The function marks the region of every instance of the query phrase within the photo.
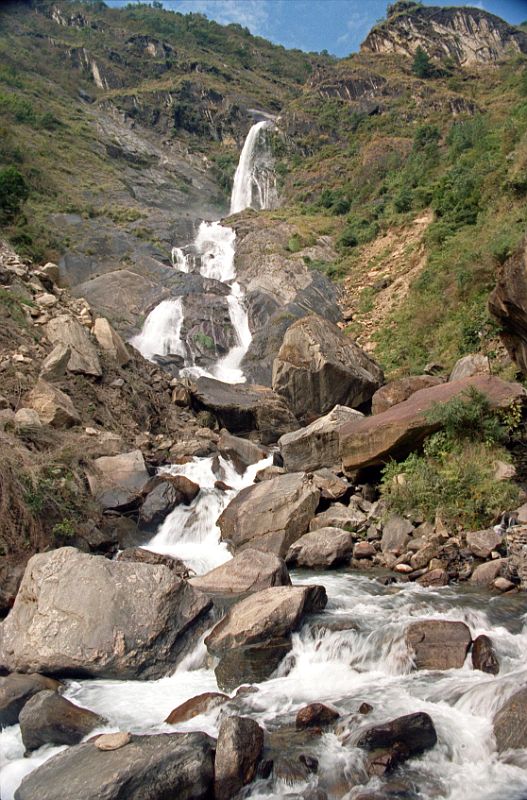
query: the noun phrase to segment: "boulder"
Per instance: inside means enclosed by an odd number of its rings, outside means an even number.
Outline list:
[[[355,408],[368,402],[383,381],[383,373],[378,365],[332,322],[315,315],[311,315],[298,320],[287,329],[280,349],[273,365],[272,389],[284,396],[297,417],[304,418],[313,414],[319,416],[327,413],[338,404]]]
[[[42,427],[42,422],[37,411],[32,408],[21,407],[14,415],[14,422],[15,430],[19,433],[27,433],[30,431],[34,431]]]
[[[27,751],[35,750],[46,744],[64,744],[71,745],[79,743],[83,738],[95,728],[106,724],[107,720],[90,710],[77,706],[53,690],[39,692],[26,702],[20,713],[19,718],[22,740]]]
[[[481,354],[478,353],[474,354],[470,354],[459,359],[456,363],[449,377],[449,381],[455,381],[476,375],[490,373],[490,366],[488,357]]]
[[[149,530],[155,530],[175,507],[183,503],[189,505],[195,498],[200,490],[199,485],[182,475],[158,474],[148,482],[143,491],[146,496],[139,513],[139,523],[142,529]]]
[[[41,364],[40,377],[48,381],[59,380],[64,377],[71,355],[71,349],[69,345],[58,343],[43,361]]]
[[[449,585],[449,577],[447,571],[441,568],[434,568],[425,573],[417,578],[416,582],[425,587],[436,587]]]
[[[470,631],[466,624],[462,622],[445,620],[425,620],[410,624],[406,632],[406,642],[412,654],[415,669],[424,669],[443,670],[462,667],[471,643],[471,636]]]
[[[488,636],[482,634],[475,638],[472,647],[472,662],[473,668],[491,674],[495,675],[499,673],[499,662],[491,640]]]
[[[324,467],[340,469],[338,432],[343,423],[364,418],[361,413],[353,409],[337,405],[327,414],[305,427],[282,436],[278,443],[285,467],[289,472],[300,471],[313,471]]]
[[[320,489],[321,497],[333,501],[340,499],[349,491],[351,487],[349,482],[345,479],[338,476],[328,468],[322,468],[313,473],[313,478],[315,485]]]
[[[474,532],[468,532],[466,535],[467,544],[468,548],[473,555],[478,558],[486,559],[490,557],[492,552],[502,543],[502,535],[498,533],[492,528]]]
[[[383,553],[390,554],[398,556],[404,553],[411,536],[415,530],[413,525],[407,519],[395,514],[388,518],[383,527],[383,531],[381,541],[381,548]]]
[[[353,552],[354,540],[353,534],[337,527],[325,527],[317,529],[306,534],[299,539],[289,548],[286,558],[287,565],[293,566],[315,568],[327,568],[339,565],[350,560]]]
[[[297,729],[326,726],[336,721],[340,716],[338,712],[321,703],[312,703],[300,709],[297,713],[295,723]]]
[[[264,743],[264,736],[262,728],[252,718],[233,716],[224,720],[221,724],[216,745],[216,751],[214,767],[215,774],[214,795],[216,800],[231,800],[241,788],[251,782],[256,775],[256,770],[262,754]]]
[[[115,456],[105,456],[95,459],[93,463],[93,470],[86,472],[91,492],[102,506],[106,509],[119,508],[127,505],[134,501],[138,502],[141,495],[149,479],[143,456],[140,450],[135,450]]]
[[[93,333],[98,342],[101,349],[110,355],[120,366],[124,366],[129,363],[131,357],[124,342],[117,332],[112,327],[107,319],[103,317],[97,317],[93,326]]]
[[[196,410],[205,410],[213,413],[221,425],[234,433],[246,435],[256,430],[263,445],[275,442],[284,434],[297,429],[299,424],[291,410],[283,398],[268,388],[256,385],[238,384],[227,384],[211,378],[202,377],[190,386],[192,403]]]
[[[439,377],[430,375],[420,375],[418,376],[410,376],[389,382],[376,391],[372,398],[372,414],[376,415],[384,412],[393,406],[403,402],[416,392],[443,383],[443,379]]]
[[[206,692],[188,700],[171,711],[165,722],[168,724],[180,724],[193,718],[201,714],[206,713],[222,705],[229,700],[229,696],[225,694],[216,692]]]
[[[63,800],[67,798],[81,798],[85,800],[159,800],[163,798],[176,798],[180,800],[207,800],[211,797],[213,782],[213,740],[203,732],[137,736],[133,734],[127,744],[115,750],[103,751],[97,747],[97,742],[89,741],[69,748],[48,760],[24,779],[15,794],[15,800]]]
[[[283,558],[293,542],[306,532],[316,510],[320,495],[311,478],[303,473],[291,473],[252,485],[244,489],[231,501],[218,520],[222,538],[234,551],[248,547],[273,553]]]
[[[76,319],[64,314],[54,318],[46,325],[46,336],[53,345],[61,344],[70,347],[71,353],[67,368],[71,372],[99,377],[103,374],[97,353],[85,329]]]
[[[340,442],[340,454],[345,471],[351,472],[365,467],[384,464],[391,458],[401,458],[417,448],[426,437],[440,428],[438,423],[430,422],[426,414],[438,403],[444,403],[468,390],[472,387],[486,396],[492,409],[508,407],[513,400],[524,398],[527,391],[519,384],[507,382],[493,376],[480,375],[450,383],[445,383],[415,392],[405,401],[396,405],[384,412],[361,420],[344,423],[339,432]]]
[[[264,447],[257,445],[250,441],[230,434],[227,430],[223,429],[220,433],[220,438],[218,444],[218,450],[220,454],[233,463],[239,474],[243,474],[247,467],[260,461],[268,456],[268,449]]]
[[[236,596],[260,591],[273,586],[290,586],[291,582],[287,568],[283,559],[273,554],[249,548],[239,553],[229,561],[222,565],[201,576],[191,578],[190,583],[197,589],[211,595],[221,595]]]
[[[334,528],[357,530],[366,523],[367,515],[354,505],[345,506],[343,503],[334,503],[324,512],[317,514],[311,521],[309,527],[311,531],[329,527]]]
[[[56,692],[63,686],[59,681],[36,673],[29,674],[12,673],[4,677],[0,677],[0,729],[17,723],[21,711],[28,700],[38,693],[46,690]]]
[[[472,584],[484,587],[490,586],[493,582],[500,574],[505,567],[507,562],[507,559],[496,559],[477,566],[470,577],[469,582]]]
[[[87,555],[69,546],[33,556],[29,562],[15,603],[0,632],[0,666],[13,671],[28,672],[41,671],[57,674],[129,679],[147,679],[163,675],[172,670],[186,650],[201,633],[205,615],[211,605],[209,600],[166,567],[144,563],[111,561],[101,556]]]
[[[500,329],[500,336],[511,358],[523,373],[527,375],[527,239],[525,239],[522,247],[509,258],[505,262],[498,270],[497,283],[489,298],[489,312],[498,322]]]
[[[367,541],[362,541],[356,543],[353,549],[353,558],[357,560],[370,559],[376,555],[376,551],[375,547],[371,542]]]
[[[140,547],[128,547],[119,552],[116,561],[138,562],[156,565],[162,565],[173,571],[179,577],[185,579],[189,577],[190,572],[188,567],[179,559],[169,555],[157,553]]]
[[[523,687],[512,695],[499,710],[494,717],[493,724],[494,734],[498,752],[502,752],[509,749],[527,748],[527,687]]]
[[[80,417],[74,406],[70,397],[60,390],[46,381],[40,378],[27,397],[27,401],[31,408],[36,411],[42,423],[50,425],[57,428],[70,427],[80,423]]]
[[[361,733],[356,743],[357,746],[370,750],[375,750],[379,748],[390,748],[397,744],[403,745],[407,758],[417,755],[435,746],[437,742],[437,736],[433,722],[429,715],[423,712],[417,712],[397,718],[387,723],[375,726]]]

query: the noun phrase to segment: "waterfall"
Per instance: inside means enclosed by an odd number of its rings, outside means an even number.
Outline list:
[[[244,144],[234,178],[231,200],[230,213],[234,214],[250,207],[258,209],[269,209],[274,207],[277,201],[276,184],[272,158],[266,133],[273,125],[272,121],[264,120],[253,125],[249,132]]]
[[[156,355],[164,355],[175,354],[186,358],[186,348],[180,337],[184,317],[183,310],[182,297],[169,300],[165,300],[158,304],[148,316],[141,332],[130,340],[130,344],[138,350],[148,360],[154,361]]]
[[[172,265],[177,269],[182,272],[187,273],[190,271],[190,266],[188,256],[186,256],[181,248],[177,247],[173,247],[171,251],[171,257]]]

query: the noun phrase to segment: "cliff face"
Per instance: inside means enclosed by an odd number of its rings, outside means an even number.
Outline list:
[[[512,53],[527,53],[527,35],[519,29],[508,24],[496,16],[476,8],[461,7],[457,8],[422,7],[418,4],[405,2],[389,7],[388,20],[373,28],[361,46],[361,50],[377,53],[394,53],[412,56],[420,46],[431,56],[439,58],[449,57],[461,65],[495,64]]]

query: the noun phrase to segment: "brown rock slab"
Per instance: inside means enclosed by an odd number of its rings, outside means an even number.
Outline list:
[[[305,427],[282,436],[278,443],[285,467],[289,472],[302,471],[313,471],[324,467],[340,469],[339,442],[339,429],[346,422],[362,419],[363,415],[354,409],[337,404],[329,413]]]
[[[168,724],[179,724],[209,711],[222,705],[229,700],[229,696],[225,694],[216,692],[205,692],[186,701],[171,711],[165,721]]]
[[[221,455],[232,461],[236,469],[240,474],[244,473],[248,466],[254,464],[267,457],[268,453],[268,448],[256,444],[247,439],[235,436],[225,429],[220,432],[220,438],[218,444],[218,450]]]
[[[436,568],[430,570],[417,578],[416,582],[425,587],[436,587],[448,585],[449,581],[448,573],[442,568]]]
[[[0,677],[0,729],[17,723],[21,711],[25,704],[36,694],[45,690],[57,692],[62,688],[61,682],[37,673],[24,674],[18,673],[12,673],[4,677]]]
[[[203,575],[190,579],[190,583],[197,589],[211,595],[227,595],[234,596],[257,592],[270,587],[291,585],[289,574],[284,560],[273,554],[248,548],[237,554],[233,559]]]
[[[444,382],[440,377],[429,375],[421,375],[419,376],[411,376],[389,382],[376,391],[372,399],[372,414],[376,415],[384,412],[393,406],[403,402],[417,391],[437,385]]]
[[[462,667],[471,642],[471,636],[469,628],[462,622],[443,620],[426,620],[410,624],[406,632],[406,641],[413,655],[415,669],[424,669],[443,670]]]

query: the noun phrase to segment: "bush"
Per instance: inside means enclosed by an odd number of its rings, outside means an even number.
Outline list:
[[[434,73],[434,69],[429,57],[422,47],[419,46],[416,51],[412,66],[412,70],[413,74],[420,78],[425,79],[431,77]]]
[[[8,166],[0,170],[0,218],[8,219],[14,217],[18,212],[22,204],[27,198],[29,194],[29,190],[24,178],[17,168],[13,166]]]

